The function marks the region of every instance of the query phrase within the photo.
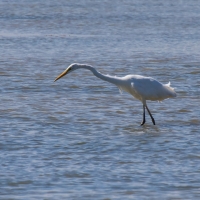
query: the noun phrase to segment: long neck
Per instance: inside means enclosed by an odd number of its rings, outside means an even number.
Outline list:
[[[119,77],[116,77],[108,75],[101,74],[101,73],[97,71],[94,67],[87,65],[80,65],[79,68],[82,68],[87,69],[91,71],[92,71],[93,74],[97,77],[105,81],[109,82],[118,86],[119,86],[119,85],[122,81],[123,80]]]

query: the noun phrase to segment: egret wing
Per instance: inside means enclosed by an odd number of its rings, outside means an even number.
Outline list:
[[[135,91],[140,97],[141,99],[150,100],[163,100],[164,95],[163,92],[163,85],[159,82],[152,78],[145,77],[143,78],[137,79],[132,82],[132,86]]]

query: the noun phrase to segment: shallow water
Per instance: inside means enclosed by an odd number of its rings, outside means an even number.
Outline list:
[[[1,159],[0,172],[0,199],[58,199],[62,198],[73,199],[161,199],[200,199],[200,193],[200,108],[200,37],[199,33],[200,23],[200,4],[195,1],[169,1],[165,2],[155,1],[83,1],[39,1],[31,2],[23,0],[15,2],[1,1],[0,6],[0,56],[1,95],[0,108],[0,155]],[[89,71],[79,70],[54,83],[54,78],[73,62],[86,63],[93,65],[101,72],[107,74],[121,76],[128,74],[139,74],[153,77],[163,83],[170,81],[177,93],[177,98],[165,100],[161,103],[153,102],[147,103],[156,121],[156,126],[152,125],[149,115],[146,123],[143,127],[139,125],[142,119],[142,104],[127,94],[120,94],[116,87],[96,78]]]

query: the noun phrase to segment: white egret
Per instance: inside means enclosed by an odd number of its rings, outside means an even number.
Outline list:
[[[155,125],[155,121],[148,107],[146,102],[147,100],[156,101],[161,101],[168,98],[176,97],[176,93],[172,87],[170,87],[170,82],[167,84],[163,84],[152,78],[138,75],[128,75],[123,77],[119,77],[107,75],[102,74],[99,72],[93,67],[89,65],[83,64],[79,64],[75,63],[70,65],[67,69],[58,76],[55,80],[56,81],[67,74],[75,70],[80,69],[80,68],[89,70],[97,77],[103,80],[111,83],[116,85],[119,89],[125,91],[129,93],[137,99],[141,101],[143,105],[143,120],[141,124],[142,126],[145,122],[145,108],[146,108],[151,118],[154,125]]]

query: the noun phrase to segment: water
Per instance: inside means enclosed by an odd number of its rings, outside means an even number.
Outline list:
[[[200,199],[200,108],[200,37],[199,33],[200,23],[200,4],[196,1],[128,1],[95,1],[87,0],[33,1],[20,0],[16,1],[0,1],[0,8],[0,70],[1,79],[0,124],[0,199],[7,199],[157,199]],[[177,98],[167,100],[162,103],[148,102],[149,107],[156,121],[156,126],[152,125],[151,119],[147,115],[147,122],[142,128],[139,124],[142,120],[142,104],[125,93],[121,95],[116,87],[96,78],[89,71],[79,70],[54,83],[54,78],[73,62],[87,63],[96,67],[100,72],[112,75],[123,76],[129,74],[139,74],[153,77],[164,83],[171,81],[172,87],[176,88]]]

